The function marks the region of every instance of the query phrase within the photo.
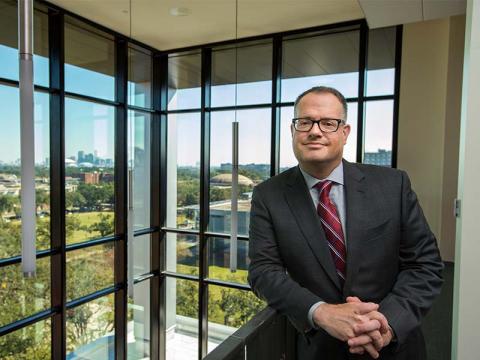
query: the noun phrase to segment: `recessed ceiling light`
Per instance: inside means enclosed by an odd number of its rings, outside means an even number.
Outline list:
[[[170,9],[170,14],[173,16],[186,16],[190,14],[190,10],[188,8],[182,7],[176,7]]]

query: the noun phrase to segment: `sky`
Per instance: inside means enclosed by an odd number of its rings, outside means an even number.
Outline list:
[[[231,122],[239,121],[239,164],[257,163],[262,164],[270,162],[270,109],[211,112],[211,164],[215,166],[231,161]],[[65,105],[65,157],[77,156],[79,150],[89,153],[96,151],[101,158],[114,158],[114,107],[67,98]],[[0,161],[7,163],[15,162],[20,156],[20,138],[18,89],[0,84],[0,105],[2,109],[0,116]],[[170,139],[175,135],[176,143],[171,140],[170,149],[177,148],[177,162],[179,166],[194,166],[200,162],[200,113],[169,115]],[[380,149],[392,149],[393,100],[366,103],[365,152],[374,152]],[[262,81],[235,85],[212,86],[212,106],[222,106],[269,103],[271,99],[271,81]],[[358,73],[344,73],[282,80],[281,102],[293,102],[298,94],[311,87],[320,84],[335,87],[347,97],[356,97]],[[110,100],[114,100],[114,79],[109,76],[66,64],[65,72],[65,88],[69,91]],[[47,94],[37,92],[35,96],[35,137],[36,163],[42,163],[49,157],[48,140],[49,103]],[[392,68],[367,72],[367,95],[378,95],[393,94],[394,72]],[[281,111],[280,167],[296,165],[291,148],[291,137],[289,128],[293,112],[291,107],[284,107]],[[200,88],[178,89],[169,104],[169,110],[200,107]],[[0,45],[0,77],[18,80],[17,50]],[[353,128],[345,149],[344,158],[355,161],[357,103],[349,103],[348,119]],[[48,85],[48,60],[35,55],[34,64],[35,84]]]

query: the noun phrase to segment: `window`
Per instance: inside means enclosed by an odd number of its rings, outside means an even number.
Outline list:
[[[200,113],[187,113],[185,114],[170,114],[168,117],[168,147],[167,204],[167,227],[177,227],[183,229],[199,229],[199,205],[200,183]]]
[[[0,0],[0,20],[4,26],[0,34],[0,161],[0,359],[49,358],[65,346],[67,359],[111,358],[124,349],[129,358],[139,358],[198,359],[199,351],[207,353],[266,305],[247,290],[250,201],[254,187],[277,172],[297,164],[291,150],[290,122],[293,115],[292,101],[304,90],[318,84],[336,87],[348,97],[348,123],[353,127],[343,156],[354,162],[359,149],[364,152],[363,162],[395,166],[392,147],[395,122],[395,63],[397,46],[392,42],[399,30],[394,28],[370,30],[366,69],[359,69],[360,38],[361,22],[341,28],[267,37],[259,41],[239,41],[220,46],[200,46],[195,50],[159,53],[112,32],[45,4],[35,6],[35,160],[37,200],[37,277],[24,279],[20,263],[20,136],[16,0]],[[237,265],[231,270],[232,122],[239,122],[239,167]],[[132,209],[128,209],[128,170],[132,170]],[[359,74],[366,70],[366,94],[360,92]],[[61,78],[61,53],[65,54],[63,87],[52,80]],[[157,333],[166,330],[166,344],[160,344]],[[274,54],[282,53],[282,62],[274,68]],[[67,336],[52,338],[65,325]],[[199,298],[206,299],[205,307],[199,310]],[[12,325],[21,329],[7,334]],[[199,332],[199,323],[209,325]],[[55,320],[62,314],[64,324]],[[364,133],[357,139],[357,128]]]
[[[197,53],[184,55],[170,56],[168,62],[168,110],[174,110],[200,108],[201,96],[201,56]]]
[[[114,234],[114,107],[68,98],[65,101],[65,186],[66,208],[66,231],[67,243],[76,243],[96,238],[102,238]]]
[[[114,100],[114,87],[115,83],[114,74],[115,63],[114,46],[113,38],[109,35],[94,28],[81,23],[70,17],[66,17],[65,22],[65,90],[69,92],[95,97],[107,100]]]
[[[358,75],[359,67],[358,63],[359,39],[359,31],[346,31],[337,31],[333,34],[321,34],[316,36],[301,38],[286,39],[283,43],[282,82],[282,102],[289,102],[294,101],[296,97],[304,91],[314,86],[331,86],[340,91],[346,98],[358,96]]]
[[[128,101],[129,105],[133,105],[139,107],[148,108],[152,108],[152,82],[151,84],[152,76],[152,58],[150,53],[147,53],[143,50],[130,44],[129,51],[129,61],[128,66],[129,70],[128,79]]]
[[[392,167],[392,149],[393,127],[393,100],[386,100],[384,101],[371,101],[366,103],[365,120],[365,136],[364,163]]]
[[[271,42],[264,44],[253,44],[249,43],[238,47],[227,47],[216,49],[212,54],[212,72],[211,105],[213,107],[267,103],[271,103],[272,51],[272,47]]]
[[[18,81],[19,77],[18,42],[18,12],[17,1],[9,0],[2,0],[0,3],[0,23],[2,23],[2,30],[0,34],[0,78],[4,78]],[[34,49],[34,83],[43,86],[48,86],[49,82],[48,40],[48,18],[45,7],[35,5],[33,22],[34,30],[34,37],[33,41]]]

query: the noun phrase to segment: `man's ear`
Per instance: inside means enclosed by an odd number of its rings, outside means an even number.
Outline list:
[[[351,130],[351,128],[349,124],[345,124],[342,128],[342,130],[344,137],[344,144],[348,143],[347,142],[347,140]]]
[[[291,135],[293,139],[294,134],[294,130],[295,132],[293,124],[290,125]]]

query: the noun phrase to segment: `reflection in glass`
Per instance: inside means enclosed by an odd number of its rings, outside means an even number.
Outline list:
[[[148,273],[151,269],[151,235],[146,233],[145,235],[135,236],[134,239],[133,244],[128,243],[129,249],[129,261],[128,265],[133,267],[132,271],[133,271],[132,275],[135,277]]]
[[[0,33],[0,77],[19,81],[18,43],[18,9],[16,1],[8,0],[0,0],[0,22],[2,26]],[[34,48],[34,83],[38,85],[48,86],[49,82],[48,40],[48,17],[46,13],[38,9],[34,9],[34,18],[33,22],[34,26],[34,38],[33,42]]]
[[[393,27],[384,28],[369,30],[368,49],[368,57],[366,81],[367,86],[366,91],[367,96],[390,95],[394,94],[395,68],[396,29],[397,28]]]
[[[191,275],[199,275],[199,270],[198,266],[199,258],[199,240],[197,235],[183,234],[167,233],[167,248],[166,263],[167,261],[166,270],[168,271]]]
[[[365,109],[365,132],[364,155],[363,163],[392,167],[392,151],[393,127],[393,100],[387,100],[385,101],[374,101],[366,102]]]
[[[237,48],[218,49],[212,52],[212,73],[211,106],[213,107],[267,103],[271,103],[272,53],[272,46],[270,41],[269,43],[260,45],[244,44]],[[235,98],[235,89],[237,92],[237,98]]]
[[[114,77],[115,67],[115,61],[114,42],[111,36],[84,23],[81,23],[70,17],[65,17],[65,89],[66,91],[113,101],[115,99],[114,94],[114,89],[115,81]]]
[[[306,38],[289,40],[284,40],[283,47],[281,96],[282,102],[293,102],[299,94],[312,87],[321,85],[333,87],[342,92],[345,97],[358,97],[358,62],[359,56],[358,52],[360,47],[359,40],[359,31],[348,31],[333,34],[329,34]]]
[[[238,210],[238,235],[248,235],[251,194],[255,185],[270,177],[270,149],[271,127],[271,109],[237,110],[237,120],[239,124],[239,165]],[[235,111],[219,111],[211,113],[211,130],[210,159],[211,163],[210,172],[210,208],[209,231],[224,233],[230,233],[232,166],[232,123],[235,119]]]
[[[44,320],[11,333],[0,337],[0,359],[5,360],[17,360],[21,359],[30,360],[43,360],[51,358],[51,321],[49,320]]]
[[[115,359],[114,350],[115,337],[114,328],[114,295],[112,294],[76,307],[67,311],[67,319],[66,323],[67,335],[67,359],[72,360],[78,360],[111,359]]]
[[[174,55],[169,57],[168,62],[168,110],[200,108],[201,98],[201,54],[190,54],[188,55]]]
[[[151,98],[152,70],[152,59],[151,55],[147,50],[141,49],[133,45],[129,45],[129,57],[128,92],[128,103],[135,106],[147,108],[151,108],[152,106]]]
[[[2,111],[0,118],[0,174],[0,258],[15,256],[21,254],[21,215],[20,198],[21,184],[20,137],[19,92],[17,87],[0,85],[0,104]],[[42,250],[50,248],[50,216],[49,145],[49,94],[41,92],[35,92],[34,97],[35,157],[37,220],[36,224],[37,236],[36,242],[37,250]]]
[[[185,229],[199,229],[199,216],[200,172],[200,113],[189,113],[187,114],[171,114],[168,116],[167,173],[167,226]]]
[[[103,289],[113,285],[114,281],[114,247],[113,243],[104,244],[67,252],[66,261],[67,289],[67,301],[75,299]]]
[[[66,203],[66,230],[67,244],[108,236],[114,234],[114,107],[67,98],[65,102],[65,181]]]
[[[22,273],[21,264],[18,264],[0,267],[0,327],[47,309],[51,307],[50,298],[50,258],[37,259],[37,270],[36,277],[30,278],[25,278]],[[2,351],[0,346],[0,353]]]
[[[251,291],[228,288],[211,285],[208,288],[208,352],[212,351],[215,347],[239,328],[248,322],[253,316],[266,307],[266,303],[256,297]]]
[[[237,240],[237,269],[234,273],[230,271],[230,239],[216,237],[208,239],[208,278],[215,279],[238,283],[247,284],[248,266],[250,261],[248,257],[248,250],[249,242],[245,240]]]
[[[298,164],[298,162],[294,155],[292,147],[292,138],[290,126],[294,114],[293,107],[282,107],[281,110],[280,147],[280,173]],[[348,105],[347,122],[350,126],[351,130],[347,140],[347,143],[344,148],[343,158],[351,162],[356,162],[357,132],[357,122],[358,104],[355,102],[349,102]]]
[[[150,281],[146,280],[134,285],[133,292],[128,299],[127,328],[127,343],[128,359],[148,359],[150,355]]]
[[[194,360],[198,359],[198,283],[193,281],[178,279],[167,277],[166,284],[166,360]]]
[[[133,195],[134,217],[134,230],[150,227],[150,195],[151,191],[150,184],[150,166],[151,122],[151,118],[150,114],[133,111],[128,111],[129,132],[128,137],[128,156],[129,168],[133,170]]]

